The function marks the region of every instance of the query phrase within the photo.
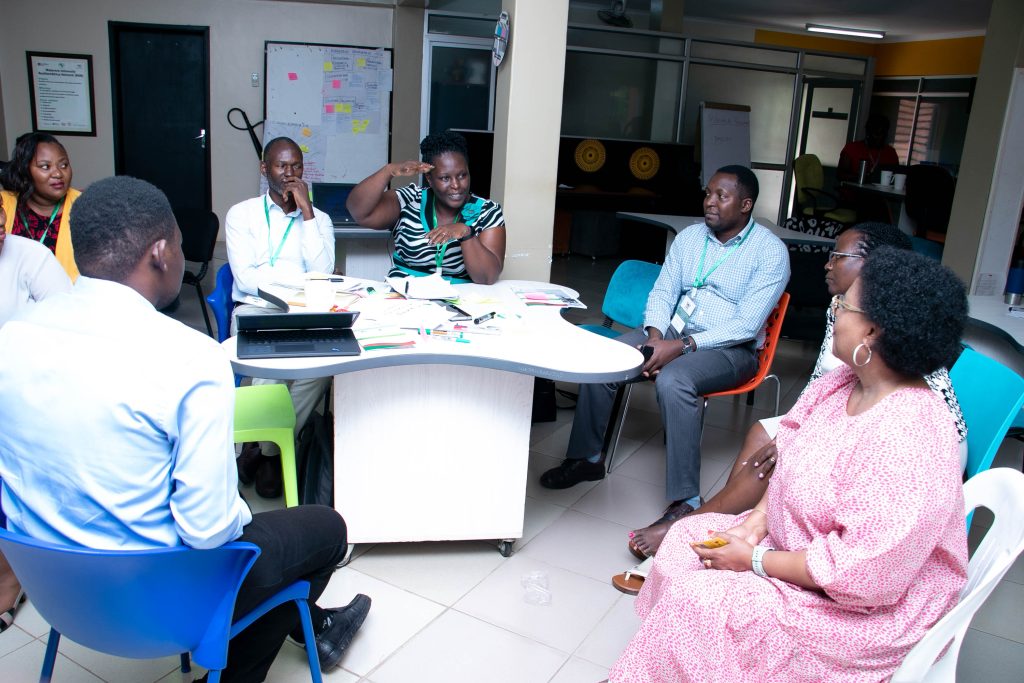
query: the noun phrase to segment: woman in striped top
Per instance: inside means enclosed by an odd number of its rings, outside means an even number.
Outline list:
[[[503,268],[506,238],[504,217],[500,204],[471,194],[468,157],[465,139],[456,132],[427,135],[420,144],[422,160],[388,164],[358,184],[349,195],[347,207],[355,220],[361,225],[375,229],[392,231],[395,245],[391,275],[425,276],[439,270],[442,276],[454,282],[471,282],[491,284],[497,281]],[[423,172],[425,186],[413,184],[394,190],[388,188],[393,177],[414,175]]]

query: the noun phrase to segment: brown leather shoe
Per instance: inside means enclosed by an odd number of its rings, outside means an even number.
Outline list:
[[[260,446],[258,442],[248,442],[243,444],[242,450],[236,460],[239,481],[244,485],[251,485],[255,479],[259,466],[264,458],[263,458]]]

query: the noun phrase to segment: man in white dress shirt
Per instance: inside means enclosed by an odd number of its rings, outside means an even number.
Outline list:
[[[303,506],[253,515],[237,490],[233,441],[234,384],[226,353],[214,340],[158,312],[178,295],[183,272],[180,234],[165,196],[150,184],[133,178],[119,177],[94,182],[77,200],[72,212],[73,244],[81,275],[71,293],[54,295],[18,313],[0,329],[0,357],[18,361],[0,363],[0,403],[16,418],[6,420],[0,432],[0,477],[8,529],[50,542],[101,549],[142,549],[184,545],[202,549],[237,540],[255,543],[263,551],[243,583],[236,604],[236,618],[297,579],[310,580],[310,607],[323,670],[333,668],[369,610],[370,598],[358,595],[346,609],[324,610],[314,604],[346,550],[346,525],[337,512],[325,506]],[[288,633],[301,634],[296,609],[274,609],[232,640],[223,681],[262,681]]]
[[[289,138],[279,137],[266,144],[260,170],[268,181],[269,189],[266,194],[240,202],[227,211],[225,233],[228,257],[234,279],[233,298],[236,304],[232,333],[236,331],[236,316],[280,312],[258,297],[258,288],[264,284],[290,280],[309,272],[333,273],[335,261],[335,244],[332,220],[328,215],[312,206],[307,185],[303,180],[303,154],[297,144]],[[244,485],[255,481],[257,494],[269,498],[280,496],[282,491],[280,451],[276,444],[267,443],[246,445],[238,461],[238,474]],[[297,429],[301,429],[328,385],[329,377],[288,381],[296,416]],[[273,384],[282,381],[254,378],[252,384]]]

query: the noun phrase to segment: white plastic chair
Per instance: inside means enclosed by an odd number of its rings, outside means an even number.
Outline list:
[[[970,513],[977,507],[986,507],[994,513],[995,520],[968,564],[968,580],[962,590],[959,603],[930,629],[910,652],[892,678],[892,683],[922,683],[955,682],[959,649],[973,617],[1024,549],[1024,474],[1011,468],[997,468],[982,472],[969,479],[964,485],[965,513]],[[949,648],[942,657],[938,658],[948,644]]]

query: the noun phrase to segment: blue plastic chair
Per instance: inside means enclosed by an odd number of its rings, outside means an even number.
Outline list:
[[[217,324],[217,339],[221,343],[230,336],[231,316],[233,305],[232,293],[233,283],[233,275],[229,264],[225,263],[217,271],[214,291],[206,296],[206,300],[214,314]]]
[[[998,362],[969,348],[965,348],[949,372],[967,427],[968,458],[965,473],[967,479],[989,469],[1001,443],[1024,404],[1024,378]]]
[[[924,255],[941,262],[944,247],[943,243],[938,242],[920,237],[910,236],[913,251]]]
[[[182,673],[190,672],[190,658],[210,670],[209,683],[220,681],[220,671],[227,665],[228,641],[270,610],[287,602],[295,602],[300,614],[312,680],[318,683],[322,680],[308,605],[309,583],[303,580],[293,583],[237,621],[231,621],[238,590],[261,550],[250,543],[229,543],[215,549],[197,550],[183,546],[137,551],[105,551],[57,545],[0,529],[0,547],[38,611],[51,626],[40,682],[50,682],[62,634],[88,648],[120,657],[146,659],[180,654]]]
[[[649,294],[661,270],[659,265],[637,260],[626,260],[619,265],[609,281],[602,307],[605,318],[602,325],[584,324],[579,327],[612,339],[623,334],[611,328],[614,322],[631,330],[639,327],[643,321],[643,314]]]

